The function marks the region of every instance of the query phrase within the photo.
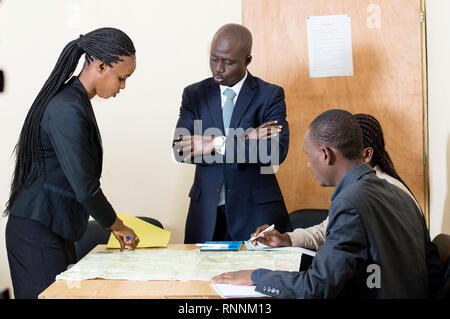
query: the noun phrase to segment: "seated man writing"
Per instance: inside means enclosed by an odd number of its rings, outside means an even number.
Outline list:
[[[398,174],[389,154],[385,148],[384,134],[381,126],[376,118],[368,114],[359,113],[354,115],[362,132],[363,140],[363,161],[369,165],[375,170],[376,176],[398,187],[407,193],[414,201],[420,210],[420,206],[406,184]],[[325,233],[329,220],[328,216],[324,221],[319,224],[306,228],[296,228],[293,232],[279,233],[277,230],[262,232],[257,241],[265,245],[273,247],[288,246],[296,246],[314,250],[318,250],[325,240]],[[266,224],[258,227],[251,237],[255,236],[270,226]],[[256,240],[253,244],[256,245]]]
[[[272,271],[265,269],[247,270],[222,274],[211,279],[216,283],[228,283],[242,285],[256,285],[257,291],[280,298],[425,298],[430,297],[439,284],[441,274],[436,247],[431,243],[422,214],[411,197],[399,188],[376,176],[372,168],[362,161],[363,146],[362,133],[358,123],[351,113],[341,110],[330,110],[318,116],[310,125],[304,138],[304,150],[308,159],[308,165],[316,179],[325,187],[337,186],[331,197],[332,202],[329,209],[329,221],[324,244],[320,247],[309,270],[300,272]]]

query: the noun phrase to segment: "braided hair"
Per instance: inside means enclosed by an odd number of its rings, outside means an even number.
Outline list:
[[[364,148],[370,147],[374,149],[373,150],[372,163],[379,166],[384,172],[398,180],[402,183],[409,189],[405,182],[399,176],[396,171],[393,163],[388,153],[385,148],[385,143],[382,128],[380,124],[377,119],[372,116],[368,114],[359,113],[354,115],[362,131],[363,135],[363,144]]]
[[[112,67],[112,63],[117,63],[122,60],[119,56],[131,56],[135,54],[135,49],[132,41],[123,31],[113,28],[99,28],[79,37],[79,38],[68,43],[64,48],[52,72],[32,104],[27,115],[20,134],[19,140],[14,149],[13,153],[16,157],[15,166],[9,200],[6,204],[4,215],[7,215],[10,211],[15,199],[20,191],[28,187],[41,175],[43,163],[40,152],[40,138],[39,140],[41,118],[49,102],[72,76],[82,55],[85,54],[85,63],[89,64],[96,59]]]

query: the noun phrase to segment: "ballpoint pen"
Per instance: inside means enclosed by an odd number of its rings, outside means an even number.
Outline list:
[[[258,238],[263,233],[268,232],[274,230],[274,224],[272,224],[272,225],[268,227],[251,238],[248,240],[251,242]]]

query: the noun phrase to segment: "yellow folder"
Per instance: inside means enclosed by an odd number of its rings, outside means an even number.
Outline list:
[[[171,232],[158,227],[153,225],[134,216],[119,212],[118,216],[123,222],[123,223],[134,231],[140,240],[137,248],[158,247],[167,247],[171,236]],[[107,248],[120,248],[120,244],[113,234],[111,233],[109,240],[107,244]]]

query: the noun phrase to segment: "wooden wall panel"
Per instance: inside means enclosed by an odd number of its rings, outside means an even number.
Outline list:
[[[254,37],[253,60],[249,68],[251,73],[285,88],[288,117],[291,130],[291,141],[288,157],[281,166],[277,174],[289,211],[304,208],[328,208],[330,195],[334,189],[320,187],[307,166],[307,161],[302,149],[304,135],[309,124],[317,115],[330,108],[342,108],[354,113],[369,113],[376,117],[383,127],[387,148],[399,174],[409,186],[422,206],[424,202],[422,73],[420,7],[420,0],[338,0],[243,0],[243,22],[251,31]],[[307,16],[341,14],[351,13],[354,76],[311,79],[309,75],[307,37],[305,20]]]

